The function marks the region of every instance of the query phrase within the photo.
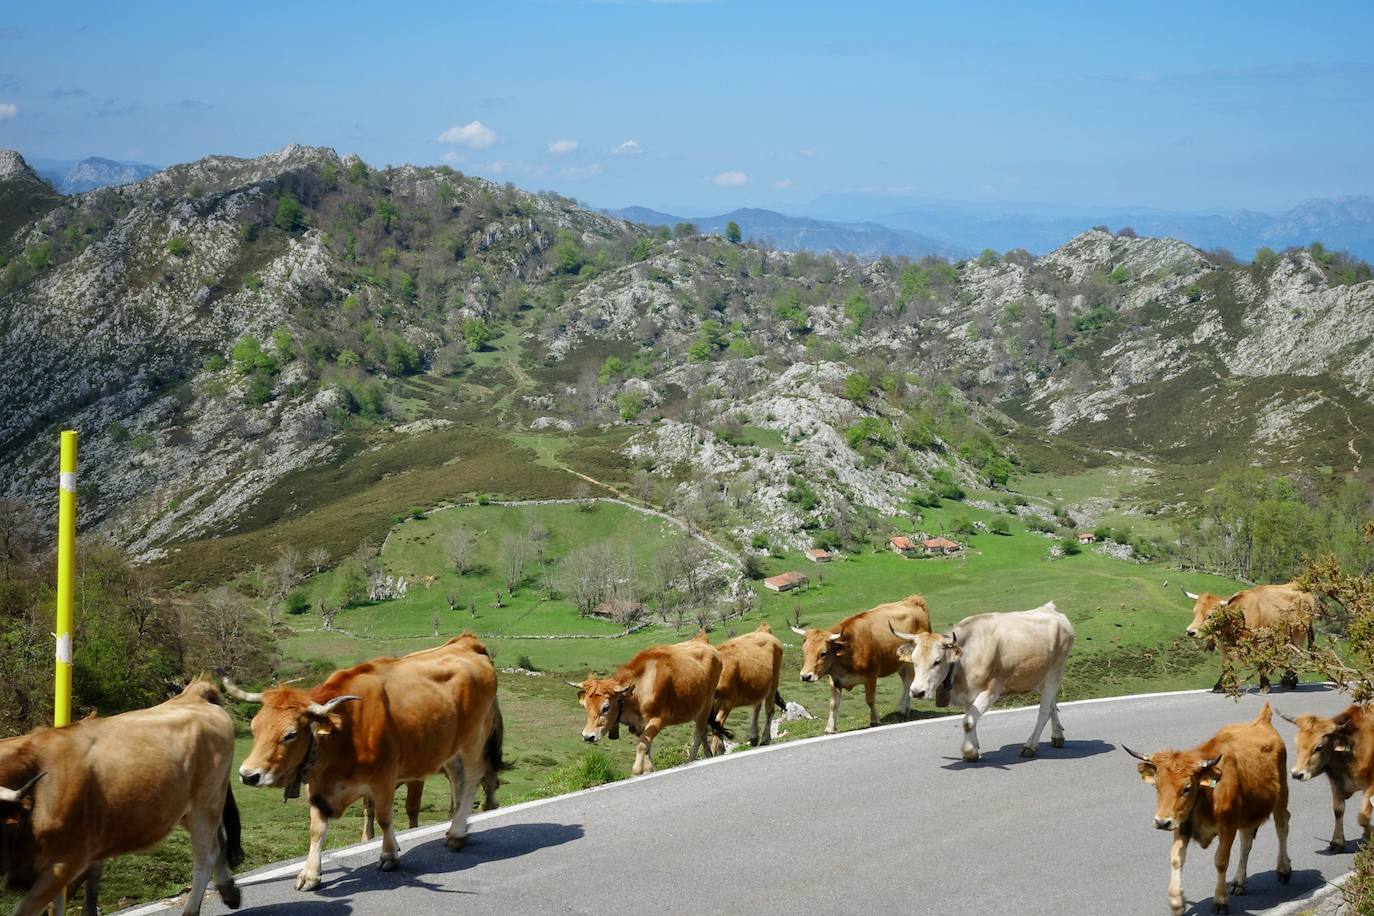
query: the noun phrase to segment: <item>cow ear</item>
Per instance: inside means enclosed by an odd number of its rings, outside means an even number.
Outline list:
[[[1205,760],[1198,764],[1196,770],[1199,774],[1198,785],[1205,788],[1216,788],[1222,776],[1221,763],[1223,755],[1219,755],[1209,760]]]
[[[1154,765],[1146,762],[1142,762],[1138,764],[1138,770],[1143,781],[1148,784],[1152,785],[1156,783],[1156,769]]]
[[[626,695],[633,692],[635,686],[634,683],[623,685],[619,685],[616,687],[614,692],[619,695]]]

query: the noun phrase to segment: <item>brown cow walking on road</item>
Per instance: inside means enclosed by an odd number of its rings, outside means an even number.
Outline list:
[[[825,734],[835,734],[841,693],[862,683],[870,713],[870,727],[880,724],[876,704],[877,680],[895,673],[901,678],[901,693],[897,711],[906,716],[910,709],[909,690],[913,675],[912,664],[897,658],[897,652],[905,643],[893,633],[894,629],[914,634],[930,632],[930,616],[927,604],[921,595],[912,595],[900,601],[879,605],[867,611],[853,615],[830,627],[803,629],[792,627],[793,632],[803,637],[803,661],[800,677],[803,682],[813,682],[828,676],[831,682],[831,697]]]
[[[710,718],[723,663],[719,652],[710,645],[704,630],[694,638],[675,644],[651,647],[640,652],[608,678],[589,677],[580,684],[565,682],[578,690],[578,697],[587,714],[582,736],[589,743],[608,737],[615,741],[622,723],[636,736],[636,752],[632,775],[653,772],[652,743],[663,727],[691,722],[695,727],[688,761],[695,760],[699,747],[707,757],[714,754],[705,736],[708,728],[725,738],[732,736]]]
[[[1293,872],[1287,851],[1289,818],[1285,744],[1272,724],[1271,709],[1267,703],[1252,722],[1225,726],[1212,738],[1190,751],[1166,750],[1146,755],[1124,748],[1140,761],[1138,768],[1143,780],[1156,786],[1157,806],[1154,822],[1157,829],[1172,831],[1171,874],[1168,896],[1171,909],[1176,916],[1185,909],[1180,877],[1189,842],[1195,839],[1204,850],[1219,836],[1215,857],[1216,883],[1213,899],[1213,912],[1228,912],[1228,885],[1226,877],[1235,835],[1241,835],[1240,857],[1229,891],[1240,895],[1246,892],[1248,857],[1259,827],[1272,816],[1279,842],[1277,869],[1279,883],[1287,883]]]
[[[1296,587],[1294,582],[1283,584],[1263,585],[1240,591],[1226,598],[1209,593],[1196,594],[1183,590],[1184,594],[1194,602],[1194,616],[1186,631],[1189,636],[1201,639],[1205,625],[1212,619],[1228,612],[1234,615],[1213,628],[1224,666],[1228,649],[1247,634],[1263,628],[1288,630],[1290,645],[1300,646],[1305,638],[1309,649],[1315,640],[1313,622],[1317,606],[1316,597]],[[1286,689],[1293,689],[1298,684],[1298,673],[1290,668],[1284,671],[1280,683]],[[1260,670],[1261,693],[1269,693],[1269,683],[1267,670]],[[1224,688],[1220,676],[1212,691],[1221,692]]]
[[[383,871],[396,868],[399,851],[392,820],[395,789],[399,783],[420,779],[443,768],[450,779],[452,822],[446,834],[446,846],[457,851],[468,842],[467,821],[478,787],[504,769],[502,757],[503,728],[494,667],[485,646],[472,634],[462,634],[437,647],[334,672],[324,683],[310,691],[280,685],[257,695],[243,692],[226,680],[226,689],[240,700],[264,704],[252,721],[253,747],[238,772],[247,786],[283,787],[287,798],[298,796],[302,781],[309,784],[311,848],[295,886],[308,891],[319,887],[322,848],[329,820],[339,817],[357,799],[370,795],[383,836],[379,866]]]
[[[710,738],[713,752],[718,755],[724,752],[723,732],[728,718],[734,708],[753,707],[749,741],[754,746],[768,745],[771,741],[772,707],[787,708],[778,691],[783,655],[782,643],[772,634],[769,622],[764,621],[752,632],[734,638],[718,646],[723,666],[716,692],[712,718],[720,730]],[[761,734],[759,721],[761,711],[764,719]]]
[[[1330,851],[1342,851],[1346,843],[1343,822],[1346,801],[1357,792],[1364,792],[1357,820],[1363,831],[1363,839],[1368,843],[1371,833],[1371,810],[1374,806],[1374,711],[1364,705],[1352,705],[1333,718],[1305,714],[1294,719],[1279,713],[1284,719],[1297,725],[1296,748],[1292,776],[1299,781],[1308,781],[1324,773],[1329,779],[1335,825],[1330,844]]]
[[[92,717],[62,728],[40,728],[29,734],[0,741],[0,870],[10,887],[26,893],[13,912],[22,916],[40,913],[62,888],[87,875],[87,911],[94,912],[94,884],[102,860],[154,846],[180,823],[191,836],[194,871],[184,914],[199,914],[212,871],[218,892],[227,907],[238,908],[241,897],[230,870],[242,862],[239,814],[229,785],[233,753],[233,725],[214,683],[198,678],[177,696],[159,705],[106,718]]]

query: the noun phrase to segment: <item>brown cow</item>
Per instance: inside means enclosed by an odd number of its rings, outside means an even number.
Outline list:
[[[230,870],[242,862],[239,815],[230,787],[234,735],[231,718],[219,704],[219,690],[212,682],[197,679],[177,696],[157,706],[105,718],[90,717],[64,728],[40,728],[29,734],[0,741],[0,869],[10,887],[26,893],[13,912],[18,916],[36,914],[51,902],[62,887],[87,876],[87,911],[94,912],[95,883],[102,860],[154,846],[180,824],[190,833],[194,867],[191,889],[182,913],[199,914],[212,871],[223,903],[236,909],[242,900]]]
[[[884,604],[847,618],[827,629],[792,627],[793,632],[803,637],[803,661],[800,677],[803,682],[813,682],[829,675],[831,683],[831,698],[825,734],[834,734],[842,692],[863,683],[870,712],[870,727],[879,724],[876,702],[877,679],[896,673],[902,679],[898,711],[906,716],[910,709],[909,689],[914,674],[911,662],[898,659],[898,650],[907,644],[893,633],[894,629],[913,634],[930,632],[930,616],[928,607],[922,595],[912,595],[900,601]]]
[[[651,647],[640,652],[608,678],[599,679],[589,675],[583,683],[565,682],[579,691],[578,697],[588,715],[582,734],[585,741],[595,742],[606,736],[616,741],[622,723],[637,737],[633,776],[654,771],[651,754],[653,740],[665,726],[693,723],[695,727],[688,760],[694,760],[699,747],[709,757],[713,751],[704,738],[708,728],[725,738],[733,735],[711,720],[711,711],[722,668],[722,658],[703,632],[682,643]]]
[[[1208,620],[1228,610],[1233,614],[1212,627],[1224,664],[1228,647],[1234,645],[1248,633],[1264,628],[1287,628],[1292,646],[1300,646],[1305,636],[1309,649],[1314,641],[1313,621],[1317,605],[1313,594],[1298,589],[1294,583],[1263,585],[1240,591],[1226,598],[1209,593],[1196,594],[1183,590],[1185,595],[1194,602],[1194,616],[1186,631],[1189,636],[1201,638]],[[1298,673],[1290,668],[1284,671],[1280,683],[1286,689],[1294,689],[1298,682]],[[1268,670],[1260,670],[1261,693],[1269,693]],[[1224,688],[1220,676],[1212,691],[1221,692]]]
[[[1329,778],[1335,824],[1330,846],[1331,851],[1342,851],[1345,846],[1343,819],[1346,800],[1362,789],[1364,794],[1358,818],[1366,843],[1371,835],[1371,808],[1374,803],[1374,714],[1366,705],[1352,705],[1333,718],[1305,714],[1296,718],[1282,717],[1298,726],[1295,760],[1291,776],[1300,781],[1311,780],[1324,773]]]
[[[1272,725],[1271,710],[1267,703],[1252,722],[1225,726],[1210,740],[1189,751],[1166,750],[1147,755],[1124,749],[1142,762],[1137,766],[1143,780],[1156,786],[1157,806],[1154,822],[1157,829],[1172,831],[1171,874],[1168,896],[1173,913],[1184,913],[1181,873],[1189,841],[1194,839],[1205,850],[1217,836],[1221,838],[1215,855],[1216,883],[1213,899],[1213,912],[1228,913],[1228,885],[1225,878],[1236,833],[1241,835],[1240,857],[1229,891],[1243,895],[1246,886],[1248,858],[1259,827],[1272,815],[1279,843],[1277,873],[1280,883],[1288,883],[1292,870],[1286,848],[1289,822],[1285,743]]]
[[[722,732],[730,714],[735,708],[753,706],[749,741],[755,747],[771,743],[771,726],[773,707],[787,708],[778,691],[783,653],[782,643],[772,634],[769,622],[764,621],[752,632],[734,638],[718,646],[723,666],[716,692],[712,719]],[[713,753],[724,753],[724,742],[718,732],[711,737]],[[760,738],[759,721],[761,711],[764,717],[763,730]]]
[[[441,646],[334,672],[325,682],[309,692],[285,685],[257,694],[244,693],[226,680],[226,689],[241,700],[264,704],[252,721],[253,747],[238,772],[245,785],[266,787],[283,786],[287,798],[299,796],[301,782],[309,783],[311,850],[295,884],[302,891],[319,887],[322,848],[329,820],[338,817],[359,797],[371,796],[383,837],[379,864],[382,871],[395,869],[399,850],[391,820],[396,786],[443,769],[450,779],[452,822],[446,834],[446,846],[457,851],[467,842],[467,820],[479,785],[501,771],[503,730],[494,666],[484,644],[468,632]]]

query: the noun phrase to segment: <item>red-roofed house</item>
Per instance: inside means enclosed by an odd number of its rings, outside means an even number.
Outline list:
[[[805,584],[808,580],[807,576],[795,571],[790,571],[764,580],[764,587],[777,592],[783,592],[797,588]]]
[[[890,548],[896,553],[903,555],[909,555],[913,553],[917,550],[917,544],[910,538],[903,535],[898,535],[890,538],[888,542]]]
[[[960,544],[944,537],[940,536],[933,538],[928,538],[922,541],[922,547],[927,555],[949,555],[957,552],[962,549]]]
[[[834,556],[829,550],[820,548],[814,548],[806,551],[805,556],[814,563],[825,563],[830,561]]]

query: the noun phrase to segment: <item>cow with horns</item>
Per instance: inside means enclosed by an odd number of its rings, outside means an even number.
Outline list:
[[[710,644],[704,629],[694,638],[680,643],[650,647],[640,652],[608,678],[589,677],[581,683],[564,682],[578,691],[578,698],[587,713],[582,738],[591,744],[603,738],[618,739],[620,725],[624,724],[636,738],[636,752],[631,774],[639,775],[653,771],[652,742],[663,727],[691,723],[695,726],[688,761],[695,759],[699,748],[709,757],[714,753],[705,736],[708,729],[723,739],[734,736],[712,718],[712,710],[723,665],[720,653]]]
[[[214,683],[197,678],[177,696],[157,706],[104,718],[92,716],[62,728],[46,728],[0,741],[0,871],[10,888],[25,893],[13,911],[18,916],[40,913],[64,887],[86,879],[86,912],[95,912],[97,882],[102,860],[154,846],[180,824],[190,833],[194,873],[183,914],[199,914],[212,872],[218,893],[227,907],[238,908],[242,898],[230,870],[242,863],[239,814],[230,787],[234,727]]]
[[[1246,890],[1248,858],[1259,827],[1272,816],[1279,842],[1277,873],[1280,884],[1290,881],[1292,869],[1287,850],[1289,819],[1285,744],[1272,724],[1271,708],[1266,703],[1254,721],[1224,726],[1214,737],[1189,751],[1166,750],[1144,755],[1123,746],[1137,760],[1141,779],[1156,787],[1157,803],[1153,826],[1172,833],[1169,905],[1176,916],[1185,910],[1180,876],[1189,843],[1195,840],[1204,850],[1219,837],[1215,858],[1216,880],[1212,911],[1228,913],[1228,893],[1243,894]],[[1236,834],[1241,836],[1240,858],[1229,887],[1226,875]]]
[[[1264,629],[1287,633],[1291,645],[1298,648],[1305,638],[1309,649],[1315,640],[1313,625],[1317,604],[1315,596],[1291,583],[1262,585],[1237,592],[1228,597],[1207,593],[1192,593],[1180,587],[1186,597],[1194,602],[1194,616],[1186,630],[1188,637],[1200,638],[1210,633],[1221,653],[1224,669],[1228,650],[1248,635]],[[1279,683],[1286,689],[1292,690],[1298,683],[1297,670],[1286,668]],[[1270,684],[1267,670],[1260,670],[1261,693],[1268,693]],[[1212,691],[1221,692],[1225,686],[1220,676]]]
[[[1295,780],[1306,781],[1325,774],[1329,780],[1334,818],[1334,829],[1330,844],[1331,851],[1342,851],[1346,843],[1343,822],[1346,801],[1357,792],[1364,792],[1357,819],[1367,843],[1371,834],[1371,810],[1374,806],[1374,711],[1363,705],[1351,705],[1333,718],[1305,714],[1294,718],[1279,713],[1281,717],[1298,727],[1295,756],[1291,774]]]
[[[831,680],[831,694],[825,734],[835,734],[842,691],[863,684],[870,713],[870,727],[879,724],[876,702],[877,681],[896,673],[902,682],[897,712],[906,717],[910,709],[909,689],[913,675],[912,663],[898,658],[897,653],[904,643],[894,634],[893,629],[914,633],[925,633],[930,631],[930,613],[924,598],[919,595],[911,595],[901,601],[886,603],[847,618],[827,628],[790,629],[803,638],[803,659],[800,675],[802,682],[814,682],[825,676]]]
[[[468,840],[467,820],[480,784],[493,785],[503,765],[502,754],[503,731],[494,665],[485,647],[473,634],[463,634],[440,646],[395,658],[374,660],[334,673],[310,692],[283,684],[260,693],[244,692],[225,677],[226,690],[240,701],[263,704],[252,720],[253,745],[238,774],[249,787],[282,787],[287,798],[298,797],[303,782],[309,785],[311,840],[309,853],[295,885],[302,891],[319,887],[322,850],[329,820],[337,818],[358,798],[371,798],[383,837],[379,865],[382,870],[396,869],[399,851],[391,817],[397,784],[418,780],[442,768],[450,779],[452,822],[446,834],[446,846],[460,850]]]
[[[965,707],[963,757],[967,762],[979,759],[980,752],[976,729],[980,717],[1005,693],[1040,692],[1040,706],[1035,728],[1020,752],[1022,757],[1034,757],[1046,722],[1052,723],[1051,746],[1063,747],[1064,735],[1056,703],[1067,659],[1076,638],[1071,624],[1051,601],[1034,610],[1009,613],[991,613],[969,616],[955,625],[948,634],[892,632],[901,642],[900,657],[915,667],[909,693],[915,698],[930,696],[943,708],[952,701]]]

